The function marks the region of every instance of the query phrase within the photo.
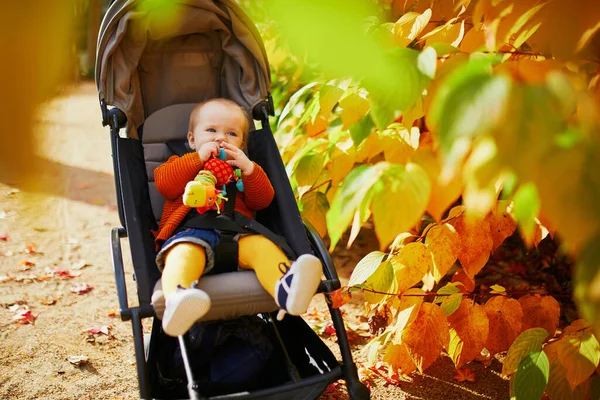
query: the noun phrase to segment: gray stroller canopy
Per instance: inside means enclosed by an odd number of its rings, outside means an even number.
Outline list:
[[[270,85],[270,75],[268,62],[261,38],[252,22],[232,0],[172,0],[173,5],[169,9],[169,15],[174,15],[173,23],[169,23],[163,10],[141,5],[141,0],[117,0],[109,8],[103,20],[99,35],[96,62],[96,83],[100,99],[124,112],[128,119],[126,131],[128,137],[138,139],[137,129],[153,112],[173,104],[197,103],[210,98],[223,97],[230,98],[244,108],[250,118],[254,106],[267,98]]]

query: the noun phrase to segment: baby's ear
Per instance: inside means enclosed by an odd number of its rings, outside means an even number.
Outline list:
[[[194,143],[194,137],[193,132],[189,131],[188,130],[187,136],[189,147],[193,150],[195,150]]]

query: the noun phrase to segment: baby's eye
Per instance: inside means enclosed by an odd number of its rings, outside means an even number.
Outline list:
[[[232,132],[228,132],[228,135],[236,137],[239,135],[235,132],[231,131]]]
[[[208,128],[207,131],[213,133],[217,131],[213,128]]]

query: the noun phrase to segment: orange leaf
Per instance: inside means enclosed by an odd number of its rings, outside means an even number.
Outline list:
[[[453,379],[457,380],[458,382],[462,382],[467,381],[475,383],[477,382],[477,376],[475,372],[468,368],[467,368],[460,370],[461,369],[456,370],[456,374],[454,376],[453,374]]]
[[[387,348],[386,352],[383,358],[383,361],[389,364],[393,370],[400,374],[404,375],[408,375],[418,368],[417,367],[408,352],[405,345],[401,343],[402,344],[390,344]]]
[[[550,370],[546,391],[551,400],[586,400],[589,386],[589,379],[572,390],[567,379],[567,368],[560,363],[558,356],[558,340],[545,346],[543,350],[546,354],[549,360]]]
[[[348,287],[343,287],[328,294],[329,295],[329,299],[331,303],[332,308],[339,308],[343,305],[349,302],[352,298]]]
[[[0,234],[0,241],[7,241],[9,238],[8,234]]]
[[[486,314],[482,307],[470,299],[463,299],[458,309],[447,317],[450,327],[450,340],[448,348],[448,353],[458,368],[471,361],[480,354],[487,340],[489,329],[489,322]]]
[[[467,275],[472,278],[481,270],[488,260],[493,246],[493,242],[490,230],[490,226],[487,220],[472,221],[467,221],[465,213],[463,213],[448,222],[455,228],[461,238],[462,245],[458,257],[459,260],[463,266]]]
[[[431,253],[432,261],[432,266],[431,270],[436,282],[440,281],[454,264],[458,256],[459,251],[461,247],[460,238],[453,226],[449,224],[434,225],[428,232],[425,239],[425,244]]]
[[[558,357],[560,362],[566,370],[566,378],[572,390],[589,378],[596,369],[599,363],[600,346],[591,332],[591,328],[570,333],[565,334],[561,339],[557,341],[557,349]]]
[[[475,284],[474,279],[468,276],[465,272],[464,268],[460,268],[453,276],[451,282],[459,282],[463,284],[458,286],[459,290],[464,293],[467,292],[472,292],[475,288]]]
[[[415,320],[409,327],[405,329],[402,335],[402,340],[406,347],[408,352],[418,368],[421,372],[431,365],[439,356],[443,348],[447,346],[449,341],[449,333],[447,320],[445,315],[439,306],[431,303],[423,303]]]
[[[400,300],[398,307],[398,312],[396,316],[396,320],[393,331],[393,343],[398,344],[402,342],[402,334],[405,328],[414,322],[418,315],[422,303],[423,303],[425,292],[418,288],[412,288],[404,292]]]
[[[39,313],[34,314],[30,309],[26,308],[16,312],[16,313],[12,318],[12,320],[18,324],[22,325],[25,324],[35,324],[35,321],[39,314]]]
[[[491,237],[493,242],[492,251],[495,251],[504,241],[508,237],[515,231],[517,224],[507,210],[509,203],[508,201],[498,201],[496,208],[489,213],[486,218],[489,224]]]
[[[542,296],[535,294],[537,295],[527,295],[522,297],[518,300],[521,305],[523,311],[524,317],[521,331],[538,327],[543,328],[549,333],[549,337],[553,336],[559,321],[560,313],[560,305],[552,296]]]
[[[501,296],[496,296],[487,301],[483,307],[488,317],[490,329],[485,345],[491,355],[508,350],[521,331],[523,312],[521,306],[517,300]]]
[[[78,283],[71,286],[70,291],[74,293],[81,294],[79,295],[85,294],[93,290],[93,287],[86,283]]]
[[[36,253],[37,247],[35,243],[30,243],[32,244],[27,243],[29,244],[25,244],[24,252],[29,254],[33,254]]]

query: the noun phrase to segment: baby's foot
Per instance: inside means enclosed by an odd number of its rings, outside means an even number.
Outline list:
[[[207,293],[199,289],[193,288],[186,289],[180,288],[168,296],[165,305],[165,309],[162,321],[163,329],[168,336],[179,336],[185,334],[197,320],[201,318],[207,313],[211,306],[211,301]]]
[[[316,292],[321,280],[322,272],[322,265],[319,259],[313,255],[303,254],[289,267],[283,263],[279,266],[285,268],[287,272],[277,281],[275,289],[275,300],[280,309],[276,319],[281,320],[286,313],[297,316],[306,312],[311,301]]]

